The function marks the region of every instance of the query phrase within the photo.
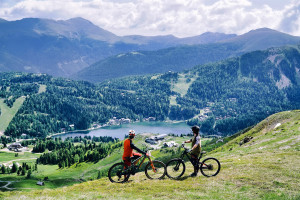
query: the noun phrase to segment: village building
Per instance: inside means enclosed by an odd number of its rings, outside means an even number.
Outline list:
[[[39,181],[38,180],[37,185],[44,186],[44,182],[43,181]]]
[[[177,147],[178,145],[175,141],[171,141],[169,142],[165,142],[163,143],[163,147]]]
[[[162,140],[168,135],[166,134],[160,134],[162,135],[154,136],[155,140]]]
[[[146,137],[145,142],[153,145],[157,144],[157,141],[153,138],[147,138]]]
[[[153,144],[157,144],[159,139],[160,140],[166,139],[164,138],[168,135],[166,134],[160,134],[162,135],[155,136],[149,137],[151,138],[146,138],[145,141],[147,143]]]
[[[147,121],[155,121],[157,119],[154,117],[147,117],[149,118],[145,118],[142,120]]]
[[[11,151],[17,151],[18,152],[19,150],[20,152],[23,147],[19,142],[16,142],[8,146],[8,149]]]
[[[114,125],[127,124],[131,123],[131,120],[127,118],[123,118],[119,119],[115,117],[112,118],[112,120],[111,118],[107,124],[110,125]]]

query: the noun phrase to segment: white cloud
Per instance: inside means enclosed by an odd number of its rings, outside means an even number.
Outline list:
[[[128,0],[115,0],[111,1],[105,0],[63,0],[18,0],[16,4],[8,3],[8,0],[4,0],[0,5],[0,17],[9,20],[14,20],[29,17],[36,17],[58,19],[68,19],[74,17],[82,17],[91,21],[97,25],[118,35],[139,34],[144,35],[173,34],[177,36],[188,36],[197,35],[207,31],[217,32],[234,33],[242,34],[252,29],[267,27],[280,30],[286,32],[300,35],[299,3],[294,0],[288,2],[286,6],[280,9],[272,7],[266,0],[262,0],[259,7],[250,0],[221,0],[217,1],[197,0],[136,0],[132,1]]]
[[[285,31],[292,34],[300,36],[300,2],[298,2],[294,1],[294,2],[287,6],[286,7],[284,10],[282,19],[279,27],[278,28],[283,31]]]

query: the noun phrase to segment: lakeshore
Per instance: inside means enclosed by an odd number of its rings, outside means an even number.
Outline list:
[[[54,134],[48,137],[60,137],[64,139],[68,137],[78,137],[91,136],[91,137],[95,136],[99,137],[100,136],[108,136],[115,137],[122,140],[124,139],[125,135],[127,135],[129,130],[131,129],[135,130],[137,134],[143,133],[164,134],[176,134],[174,135],[186,134],[190,133],[190,127],[186,124],[183,122],[169,123],[171,122],[163,122],[154,121],[150,122],[138,122],[126,124],[115,125],[109,126],[105,126],[98,128],[92,128],[85,130],[81,130],[71,131],[63,133],[60,133]]]

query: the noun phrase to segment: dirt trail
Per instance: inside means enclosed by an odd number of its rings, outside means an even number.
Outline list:
[[[7,166],[8,165],[13,163],[13,162],[25,160],[29,160],[38,159],[36,158],[30,158],[26,159],[19,159],[11,160],[5,163],[6,162],[2,163]]]
[[[5,182],[8,184],[5,185],[0,187],[0,189],[13,190],[15,190],[19,188],[14,188],[8,187],[9,185],[15,182],[20,182],[18,181],[0,181],[0,183],[3,182],[1,183]],[[21,188],[24,189],[35,189],[33,188]]]
[[[11,183],[16,182],[18,181],[0,181],[1,182],[6,182],[7,184],[1,187],[0,188],[1,189],[3,189],[12,190],[17,188],[10,188],[8,187]]]

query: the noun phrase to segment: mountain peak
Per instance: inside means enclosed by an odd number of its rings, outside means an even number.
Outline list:
[[[0,23],[3,22],[7,22],[7,20],[0,18]]]
[[[233,43],[244,46],[242,47],[245,47],[241,49],[242,51],[243,52],[259,50],[263,50],[272,47],[276,47],[285,45],[298,43],[300,41],[300,37],[293,36],[288,34],[284,33],[268,28],[261,28],[253,30],[252,30],[246,33],[230,39],[223,41],[225,43]]]
[[[54,21],[56,20],[45,19],[41,20],[39,24],[35,26],[35,27],[34,31],[40,34],[63,36],[65,37],[74,39],[87,38],[103,41],[108,42],[113,42],[117,40],[118,40],[118,36],[95,25],[91,22],[90,21],[80,17],[75,17],[77,18],[73,18],[66,20],[62,20]]]
[[[71,18],[65,21],[66,22],[74,24],[76,24],[80,25],[85,24],[94,25],[93,23],[88,20],[81,17],[77,17],[75,18]]]
[[[264,28],[260,28],[249,31],[248,33],[255,33],[270,32],[280,32],[266,27],[262,27]]]

